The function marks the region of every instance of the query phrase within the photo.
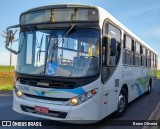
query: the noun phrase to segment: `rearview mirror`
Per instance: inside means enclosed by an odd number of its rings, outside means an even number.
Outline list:
[[[20,42],[19,38],[20,34],[19,36],[20,30],[20,29],[19,25],[13,25],[15,26],[11,26],[6,29],[7,32],[5,32],[6,36],[6,39],[5,48],[11,52],[15,54],[18,54],[20,52],[19,45],[19,40]],[[23,36],[24,37],[22,34],[21,38]]]
[[[13,31],[12,30],[8,30],[7,32],[6,41],[6,46],[10,46],[9,45],[12,41],[14,39],[13,35]]]

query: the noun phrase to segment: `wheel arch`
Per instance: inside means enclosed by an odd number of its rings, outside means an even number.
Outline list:
[[[128,85],[127,84],[123,84],[120,91],[120,93],[122,89],[125,89],[127,93],[127,102],[129,98],[128,99],[129,95]]]
[[[152,89],[152,77],[150,77],[149,83]]]

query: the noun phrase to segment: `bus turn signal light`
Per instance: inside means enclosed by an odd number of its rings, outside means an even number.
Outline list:
[[[93,95],[97,93],[98,92],[94,89],[92,90],[91,91],[91,92]]]

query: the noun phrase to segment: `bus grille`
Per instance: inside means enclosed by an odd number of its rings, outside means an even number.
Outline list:
[[[27,85],[40,87],[47,88],[47,87],[50,88],[61,88],[72,89],[76,87],[76,82],[63,81],[59,80],[50,80],[44,79],[46,80],[38,79],[33,78],[35,79],[27,78],[19,78],[19,82],[22,84]],[[44,84],[42,83],[47,84],[47,86],[45,85],[38,85],[39,83]]]

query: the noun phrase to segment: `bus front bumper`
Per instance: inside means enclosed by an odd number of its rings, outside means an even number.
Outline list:
[[[98,108],[96,102],[92,99],[89,100],[79,105],[75,106],[69,106],[50,104],[46,103],[42,103],[34,101],[26,100],[22,98],[17,97],[14,91],[13,92],[13,110],[19,113],[21,113],[27,115],[43,118],[52,120],[61,121],[69,123],[94,123],[98,121],[100,119],[99,114]],[[49,113],[47,114],[40,114],[34,111],[35,106],[44,107],[49,109]]]

